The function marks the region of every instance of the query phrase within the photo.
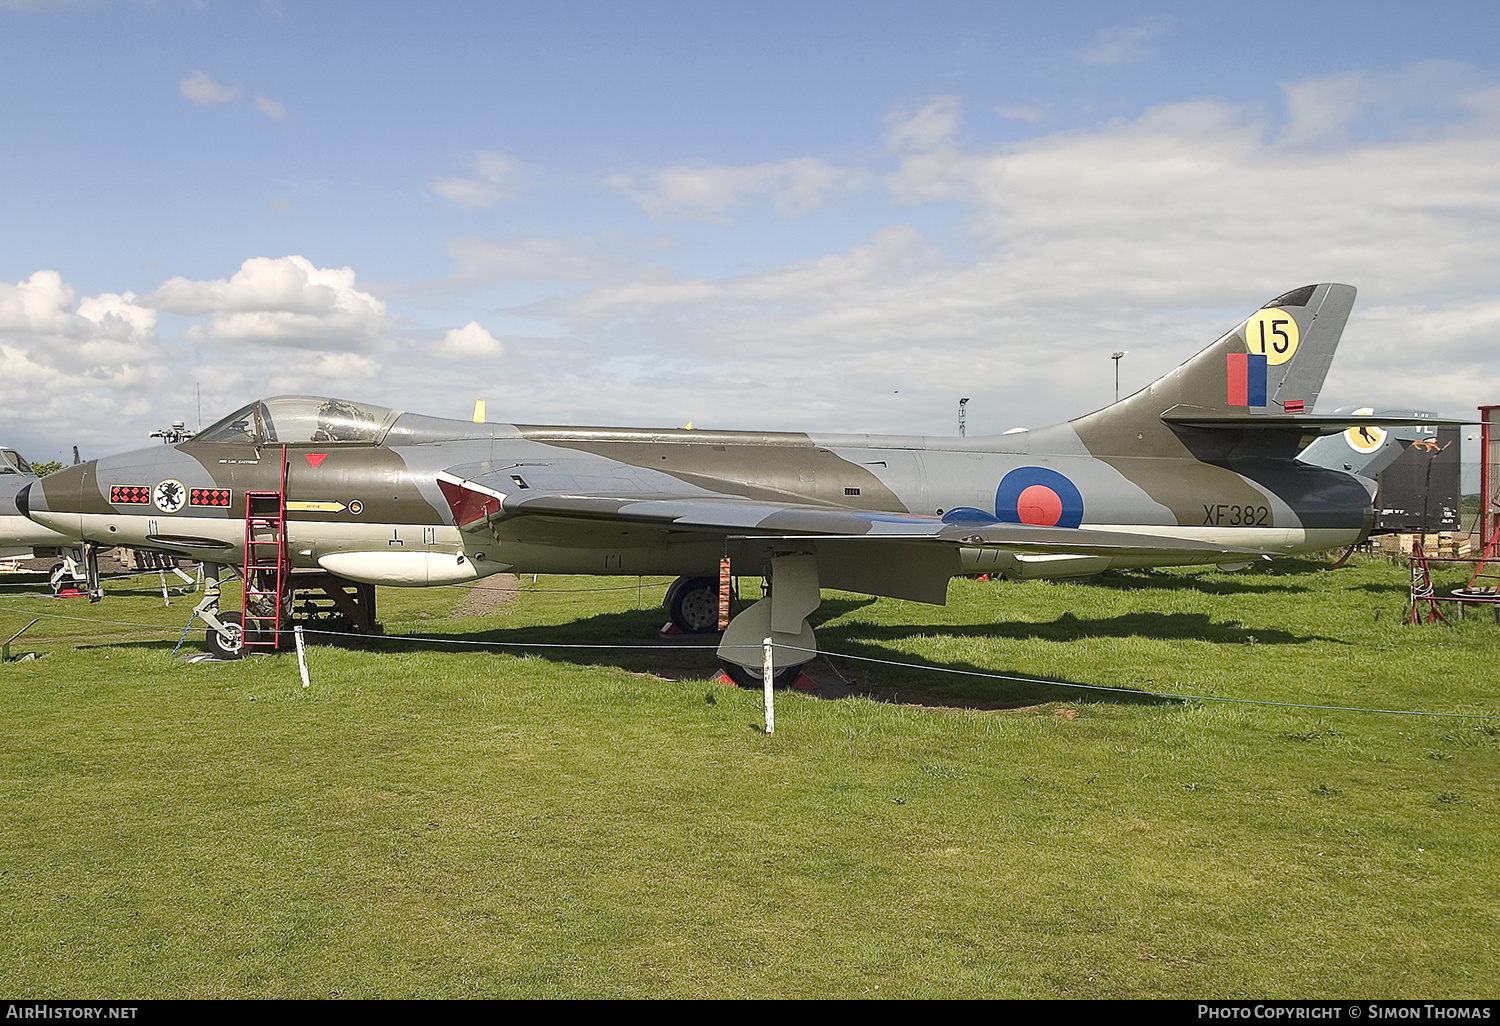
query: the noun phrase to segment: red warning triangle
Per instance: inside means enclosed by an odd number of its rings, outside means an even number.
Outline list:
[[[305,458],[312,468],[318,468],[327,457],[327,453],[320,453],[316,454],[308,453]]]

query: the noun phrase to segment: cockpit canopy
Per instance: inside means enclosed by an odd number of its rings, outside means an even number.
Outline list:
[[[367,404],[324,397],[302,396],[279,396],[253,402],[198,433],[194,442],[230,442],[249,445],[312,443],[378,443],[402,412]]]
[[[13,474],[35,474],[26,460],[13,450],[0,447],[0,475]]]

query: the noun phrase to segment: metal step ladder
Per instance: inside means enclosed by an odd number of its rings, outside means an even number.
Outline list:
[[[1500,564],[1496,564],[1500,557],[1500,518],[1497,519],[1489,537],[1486,541],[1472,576],[1465,589],[1469,593],[1500,593]]]
[[[243,568],[243,644],[246,649],[260,648],[275,651],[279,646],[284,612],[288,597],[289,571],[286,532],[286,490],[287,472],[286,449],[283,445],[281,455],[280,489],[276,491],[246,491],[245,496],[245,562]]]

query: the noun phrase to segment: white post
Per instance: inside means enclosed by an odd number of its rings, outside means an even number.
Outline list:
[[[767,736],[773,735],[775,723],[773,682],[774,676],[772,638],[768,637],[763,640],[764,655],[763,660],[763,679],[766,731]]]
[[[303,631],[303,627],[299,624],[294,627],[294,633],[300,674],[303,688],[310,687],[309,673],[306,660]]]
[[[159,570],[160,583],[164,606],[170,606],[167,585],[165,579],[165,570]]]

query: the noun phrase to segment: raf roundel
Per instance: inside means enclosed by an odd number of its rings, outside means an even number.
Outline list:
[[[1040,526],[1079,527],[1083,518],[1083,501],[1079,489],[1063,474],[1042,467],[1021,467],[1006,474],[997,489],[996,514],[1000,521]]]

